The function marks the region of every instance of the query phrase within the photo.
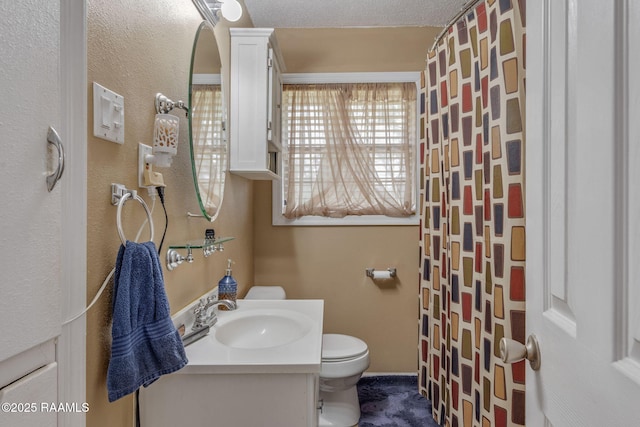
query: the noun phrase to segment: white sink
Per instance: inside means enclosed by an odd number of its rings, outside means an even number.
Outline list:
[[[307,316],[294,311],[284,309],[257,309],[247,312],[231,313],[218,322],[214,328],[215,338],[224,345],[238,349],[264,349],[289,344],[305,336],[312,329],[313,321]]]
[[[319,373],[321,365],[323,306],[323,300],[238,300],[238,309],[229,311],[217,311],[218,321],[211,329],[208,335],[185,348],[189,363],[176,374],[224,373],[229,374],[268,373]]]

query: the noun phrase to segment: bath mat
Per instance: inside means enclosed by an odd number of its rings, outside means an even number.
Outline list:
[[[362,377],[357,386],[361,409],[361,416],[358,427],[440,427],[431,416],[431,402],[418,393],[417,376],[407,375],[387,375],[383,376],[374,376]]]

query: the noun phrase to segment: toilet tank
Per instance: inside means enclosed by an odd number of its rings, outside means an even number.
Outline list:
[[[281,286],[252,286],[249,290],[244,299],[263,300],[282,300],[286,299],[286,294],[284,290]]]

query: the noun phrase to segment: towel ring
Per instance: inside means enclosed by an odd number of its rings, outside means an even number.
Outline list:
[[[147,215],[150,229],[150,241],[153,241],[154,237],[154,230],[153,223],[150,210],[144,200],[137,194],[133,195],[129,192],[126,192],[120,199],[118,203],[117,210],[117,230],[121,241],[124,246],[126,246],[126,239],[122,227],[121,214],[123,206],[128,199],[132,197],[136,200],[140,202],[144,209]]]

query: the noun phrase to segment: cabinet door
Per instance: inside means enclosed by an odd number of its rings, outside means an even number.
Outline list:
[[[277,50],[271,43],[270,39],[274,29],[251,29],[231,28],[231,83],[230,92],[231,96],[230,115],[230,172],[251,179],[262,179],[271,180],[279,178],[277,174],[278,154],[280,150],[280,113],[281,81]]]
[[[54,362],[39,369],[4,388],[0,389],[0,402],[2,402],[2,411],[0,411],[0,425],[16,427],[55,427],[57,423],[56,403],[57,399],[57,364]]]
[[[275,151],[280,147],[281,109],[282,86],[280,69],[274,53],[273,49],[269,47],[269,58],[268,62],[269,66],[268,83],[268,108],[267,139],[274,147],[270,147],[269,151]]]

